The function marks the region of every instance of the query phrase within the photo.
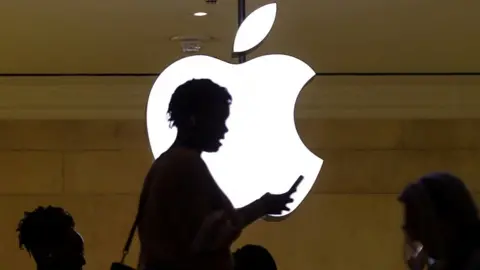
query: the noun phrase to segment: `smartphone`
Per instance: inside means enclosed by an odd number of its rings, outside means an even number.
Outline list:
[[[299,186],[302,181],[303,181],[304,177],[303,175],[302,176],[301,174],[292,186],[290,190],[290,193],[292,193],[296,191],[298,186]]]

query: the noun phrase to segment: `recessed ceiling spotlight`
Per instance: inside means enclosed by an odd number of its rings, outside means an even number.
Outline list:
[[[205,12],[196,12],[192,15],[199,17],[202,17],[207,15],[207,13]]]

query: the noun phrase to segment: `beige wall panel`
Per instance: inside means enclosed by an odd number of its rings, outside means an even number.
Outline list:
[[[248,228],[235,246],[251,243],[264,245],[273,253],[281,269],[316,269],[320,268],[337,269],[402,269],[401,244],[401,215],[400,206],[392,195],[315,195],[308,198],[299,210],[286,221],[279,223],[258,222]],[[38,205],[54,204],[63,206],[75,217],[78,231],[83,235],[86,245],[87,270],[95,270],[108,269],[110,263],[120,257],[122,248],[137,206],[137,196],[93,195],[85,196],[48,197],[21,196],[0,198],[2,212],[6,216],[0,230],[5,237],[0,246],[0,257],[3,265],[29,269],[34,266],[25,251],[18,250],[17,240],[14,232],[24,210],[32,210]],[[130,265],[135,265],[138,254],[138,238],[135,238],[132,252],[127,261]]]
[[[368,77],[348,76],[333,77],[327,76],[317,76],[301,92],[295,105],[295,117],[305,119],[455,119],[480,118],[480,81],[479,77],[453,76],[440,77],[416,76],[397,77],[393,76]],[[150,91],[155,81],[155,77],[52,77],[48,78],[16,77],[0,77],[0,119],[44,119],[78,119],[132,119],[141,120],[145,118],[145,109]]]
[[[402,122],[397,120],[318,120],[296,119],[297,130],[305,145],[310,148],[333,149],[390,149],[399,147],[402,136]]]
[[[463,120],[428,120],[404,121],[402,136],[402,144],[404,148],[411,149],[476,149],[480,148],[480,120],[476,119],[465,119]]]
[[[62,157],[61,153],[44,151],[0,151],[0,170],[1,174],[0,189],[0,194],[50,194],[61,193],[63,189],[62,168]]]
[[[143,150],[122,150],[118,151],[95,151],[69,152],[65,154],[65,193],[71,193],[136,193],[140,191],[145,176],[153,160],[148,151]]]
[[[272,251],[282,269],[404,269],[401,253],[401,211],[395,197],[406,183],[427,172],[438,170],[451,171],[463,177],[472,190],[480,193],[480,185],[475,181],[480,175],[478,168],[480,161],[480,139],[476,136],[480,120],[401,120],[299,120],[297,124],[300,133],[311,150],[324,159],[325,163],[313,192],[289,220],[279,223],[258,222],[246,231],[237,244],[252,243],[263,244]],[[31,210],[38,205],[53,204],[62,205],[75,216],[78,228],[86,240],[87,270],[107,269],[112,260],[118,260],[137,206],[137,197],[144,177],[152,161],[143,121],[130,120],[66,121],[28,121],[0,121],[0,162],[2,178],[0,189],[0,211],[3,221],[0,230],[4,240],[0,245],[0,260],[4,269],[32,269],[33,265],[27,254],[17,248],[15,228],[24,210]],[[138,252],[138,239],[127,262],[134,267]]]
[[[328,119],[322,120],[308,119],[297,119],[296,121],[298,132],[306,145],[310,148],[333,149],[453,149],[463,149],[480,148],[480,120],[476,119],[444,120],[427,119],[423,120],[389,119],[384,120],[376,119]]]
[[[363,119],[332,120],[296,119],[298,133],[309,148],[336,149],[340,148],[353,149],[417,149],[448,148],[480,148],[480,120],[473,119],[453,120],[381,120]],[[100,149],[149,148],[144,120],[17,120],[15,121],[0,121],[0,149],[58,150],[69,149]]]
[[[480,185],[478,181],[480,174],[478,167],[480,160],[480,151],[473,150],[372,150],[320,150],[315,152],[325,160],[314,189],[316,193],[359,193],[386,194],[398,193],[408,183],[427,173],[438,171],[450,172],[462,177],[472,190],[480,192]]]
[[[437,149],[480,148],[480,120],[474,119],[448,120],[406,120],[390,119],[386,120],[370,119],[297,119],[296,123],[299,135],[309,148],[334,149]],[[149,145],[144,120],[16,120],[14,121],[0,121],[0,149],[17,150],[23,149],[30,150],[108,150],[113,149],[136,148],[148,149]]]
[[[0,121],[0,149],[17,150],[107,150],[129,148],[147,148],[146,129],[143,121],[139,120],[62,120],[47,120],[43,121],[33,120],[12,120],[8,121]]]
[[[304,270],[327,269],[343,270],[348,269],[403,269],[402,258],[401,209],[394,196],[390,195],[314,195],[309,197],[299,209],[286,221],[279,223],[258,222],[244,232],[237,246],[249,243],[258,243],[267,247],[275,257],[281,269],[300,269]]]
[[[77,229],[84,236],[87,265],[86,270],[94,270],[109,269],[111,262],[120,260],[125,242],[132,224],[134,220],[138,203],[138,196],[132,195],[84,195],[78,196],[74,195],[66,196],[64,205],[74,216],[77,223]],[[138,237],[133,242],[131,253],[126,262],[135,267],[139,252],[138,245]]]

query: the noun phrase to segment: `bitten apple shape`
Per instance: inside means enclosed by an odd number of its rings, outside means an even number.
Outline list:
[[[232,96],[231,114],[227,122],[229,130],[222,142],[223,145],[217,153],[206,153],[202,155],[217,183],[236,207],[242,207],[255,200],[267,192],[274,193],[282,193],[288,191],[299,175],[303,175],[304,179],[293,196],[294,202],[289,205],[291,210],[275,217],[285,217],[295,210],[306,197],[314,184],[322,165],[323,161],[308,150],[299,137],[295,126],[294,113],[295,104],[300,92],[306,83],[315,76],[315,72],[305,63],[291,56],[274,54],[259,57],[242,64],[231,64],[208,56],[200,55],[183,58],[173,63],[159,75],[151,91],[147,106],[147,129],[151,148],[155,158],[169,148],[173,142],[177,132],[175,128],[170,128],[166,114],[171,96],[178,86],[191,79],[207,78],[228,89]],[[276,4],[269,4],[254,11],[239,28],[234,47],[236,52],[248,50],[261,42],[271,29],[276,13]],[[261,31],[255,35],[248,36],[249,32]]]

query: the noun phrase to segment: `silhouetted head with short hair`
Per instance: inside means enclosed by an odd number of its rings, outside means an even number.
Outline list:
[[[25,212],[24,218],[20,222],[17,229],[20,248],[25,248],[33,257],[39,270],[77,270],[82,269],[85,264],[84,253],[84,245],[82,237],[75,231],[75,224],[71,215],[62,208],[58,207],[49,206],[47,207],[38,207],[32,212]]]
[[[276,270],[277,268],[275,261],[273,257],[267,249],[261,246],[257,245],[246,245],[233,253],[234,263],[235,267],[233,268],[236,270]]]
[[[168,113],[170,123],[178,129],[176,144],[189,147],[199,151],[212,152],[217,152],[221,145],[221,141],[228,130],[226,126],[226,121],[229,115],[232,98],[226,88],[222,87],[208,79],[193,79],[179,86],[172,95],[167,113]]]
[[[421,243],[429,256],[435,259],[451,261],[457,267],[476,250],[480,247],[480,222],[478,216],[478,211],[474,201],[469,191],[463,182],[457,177],[448,173],[432,173],[422,177],[415,183],[408,186],[402,193],[398,199],[404,204],[404,229],[410,239]]]

